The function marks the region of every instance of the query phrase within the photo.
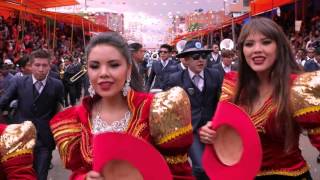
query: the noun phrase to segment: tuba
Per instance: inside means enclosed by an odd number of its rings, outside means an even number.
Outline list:
[[[230,39],[223,39],[220,43],[220,49],[223,50],[224,49],[229,50],[233,50],[234,46],[234,42]]]
[[[188,42],[185,40],[182,40],[178,41],[176,45],[176,50],[177,48],[178,53],[181,53],[183,50],[185,46],[185,44]]]

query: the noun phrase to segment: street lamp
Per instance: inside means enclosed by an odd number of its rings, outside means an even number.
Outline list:
[[[226,6],[227,0],[224,0],[223,2],[224,10],[224,14],[227,15],[226,12]]]

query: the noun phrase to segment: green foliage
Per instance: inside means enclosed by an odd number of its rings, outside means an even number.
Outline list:
[[[193,23],[188,27],[188,31],[190,32],[198,30],[199,30],[204,26],[202,24],[195,22],[197,23]]]

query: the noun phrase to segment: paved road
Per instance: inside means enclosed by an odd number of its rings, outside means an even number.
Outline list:
[[[312,146],[311,145],[309,139],[305,136],[301,136],[300,139],[300,148],[304,157],[307,161],[308,162],[311,174],[312,174],[313,180],[320,180],[320,164],[316,162],[316,158],[319,154],[319,152]]]
[[[313,180],[320,180],[320,164],[316,163],[316,158],[318,154],[316,149],[310,145],[309,139],[304,136],[301,136],[300,147],[305,158],[308,161],[310,168],[311,173],[313,177]],[[48,180],[68,180],[69,174],[70,176],[70,171],[65,170],[62,165],[57,151],[54,151],[53,158],[52,162],[54,166],[52,170],[49,172],[49,176]]]

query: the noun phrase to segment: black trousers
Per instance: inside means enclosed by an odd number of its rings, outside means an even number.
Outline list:
[[[197,131],[193,133],[194,140],[192,145],[189,151],[189,153],[192,163],[192,170],[193,174],[197,180],[209,180],[208,176],[206,174],[203,169],[202,164],[202,156],[205,146],[204,144],[200,142],[200,138],[198,132],[199,131]]]
[[[263,176],[256,177],[255,180],[312,180],[312,178],[310,174],[310,172],[307,172],[299,176],[294,177],[288,176],[275,175]]]
[[[65,105],[66,107],[70,105],[72,105],[73,107],[76,103],[77,95],[77,89],[76,89],[77,87],[73,85],[67,84],[65,84]],[[70,98],[70,104],[69,103],[69,96]]]
[[[45,146],[38,140],[34,149],[34,159],[33,166],[36,172],[38,180],[47,180],[48,173],[52,157],[52,153],[53,149]]]

